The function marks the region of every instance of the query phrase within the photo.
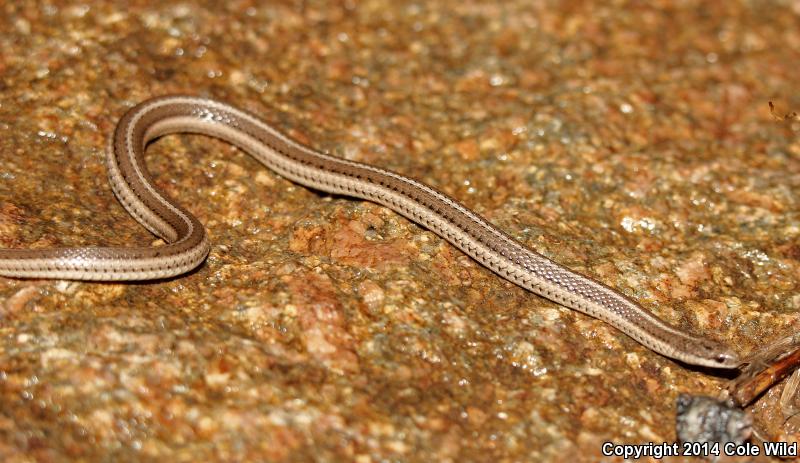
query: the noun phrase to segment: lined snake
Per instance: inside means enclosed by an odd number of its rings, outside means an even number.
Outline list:
[[[367,200],[387,207],[434,232],[498,275],[541,296],[609,323],[645,346],[665,356],[690,364],[718,368],[736,368],[739,363],[737,355],[720,343],[687,333],[663,321],[618,291],[556,263],[520,243],[479,215],[443,193],[414,179],[374,166],[330,156],[298,143],[252,114],[218,101],[188,96],[164,96],[145,101],[129,110],[117,125],[107,155],[110,183],[119,201],[136,220],[168,244],[157,247],[84,247],[37,249],[0,249],[0,275],[11,277],[89,280],[150,280],[180,275],[200,265],[209,253],[210,245],[205,229],[194,216],[156,187],[144,161],[145,146],[154,139],[170,133],[198,133],[224,140],[247,152],[276,173],[305,187]]]

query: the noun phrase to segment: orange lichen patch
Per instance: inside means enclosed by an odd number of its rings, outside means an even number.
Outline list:
[[[289,243],[289,250],[305,254],[327,254],[336,261],[353,266],[378,269],[399,265],[406,265],[409,261],[409,249],[407,243],[398,239],[380,240],[370,240],[365,237],[370,227],[378,229],[384,225],[383,219],[372,213],[366,213],[359,219],[352,220],[343,218],[337,219],[333,224],[300,226],[293,230]]]
[[[330,256],[334,259],[347,265],[379,269],[400,265],[405,265],[410,261],[409,250],[406,243],[397,239],[386,243],[370,241],[365,238],[363,230],[363,224],[354,221],[334,232],[330,242]]]
[[[282,280],[288,285],[292,302],[296,309],[298,319],[303,330],[303,338],[308,353],[318,361],[335,370],[353,372],[359,370],[358,359],[355,353],[354,339],[347,330],[347,322],[332,281],[327,277],[319,274],[302,272],[304,273],[284,276]]]

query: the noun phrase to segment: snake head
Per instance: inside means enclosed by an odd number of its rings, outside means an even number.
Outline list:
[[[739,367],[741,363],[739,356],[731,349],[715,341],[704,339],[698,339],[695,347],[695,351],[689,363],[712,368],[729,369],[733,369]]]

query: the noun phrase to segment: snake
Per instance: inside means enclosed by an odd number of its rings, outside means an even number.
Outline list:
[[[542,297],[608,323],[651,350],[684,364],[721,369],[736,369],[740,363],[738,355],[723,343],[687,332],[664,321],[619,291],[557,263],[523,244],[450,196],[420,181],[373,165],[340,158],[309,147],[286,135],[253,113],[216,100],[188,95],[166,95],[145,100],[129,109],[119,121],[109,139],[106,157],[109,180],[115,196],[130,215],[165,243],[159,246],[123,247],[98,247],[10,248],[0,249],[0,276],[17,278],[111,281],[128,280],[137,281],[163,279],[180,275],[200,266],[210,252],[211,244],[204,227],[195,216],[157,187],[145,163],[145,151],[150,142],[165,135],[179,133],[199,134],[223,140],[248,153],[278,175],[312,190],[366,200],[386,207],[435,233],[499,276]]]

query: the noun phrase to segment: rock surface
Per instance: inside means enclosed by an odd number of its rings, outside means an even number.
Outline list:
[[[535,250],[622,291],[673,324],[730,344],[742,354],[798,328],[800,310],[800,122],[772,117],[768,100],[782,113],[800,109],[797,64],[800,60],[800,4],[796,2],[646,2],[614,7],[574,2],[484,1],[344,2],[62,2],[3,2],[0,9],[0,241],[3,247],[142,244],[154,241],[117,203],[105,179],[104,144],[123,111],[147,97],[176,92],[216,97],[255,111],[296,138],[338,156],[387,167],[425,181],[456,197]],[[156,283],[110,284],[0,279],[0,457],[4,461],[491,461],[598,461],[602,443],[672,442],[677,394],[717,395],[724,380],[654,354],[610,326],[528,293],[496,277],[441,239],[379,205],[324,195],[293,185],[222,142],[195,136],[169,136],[150,147],[148,163],[160,186],[187,205],[207,226],[215,247],[205,265],[186,276]],[[796,440],[771,422],[770,433]],[[755,411],[775,414],[760,402]]]

